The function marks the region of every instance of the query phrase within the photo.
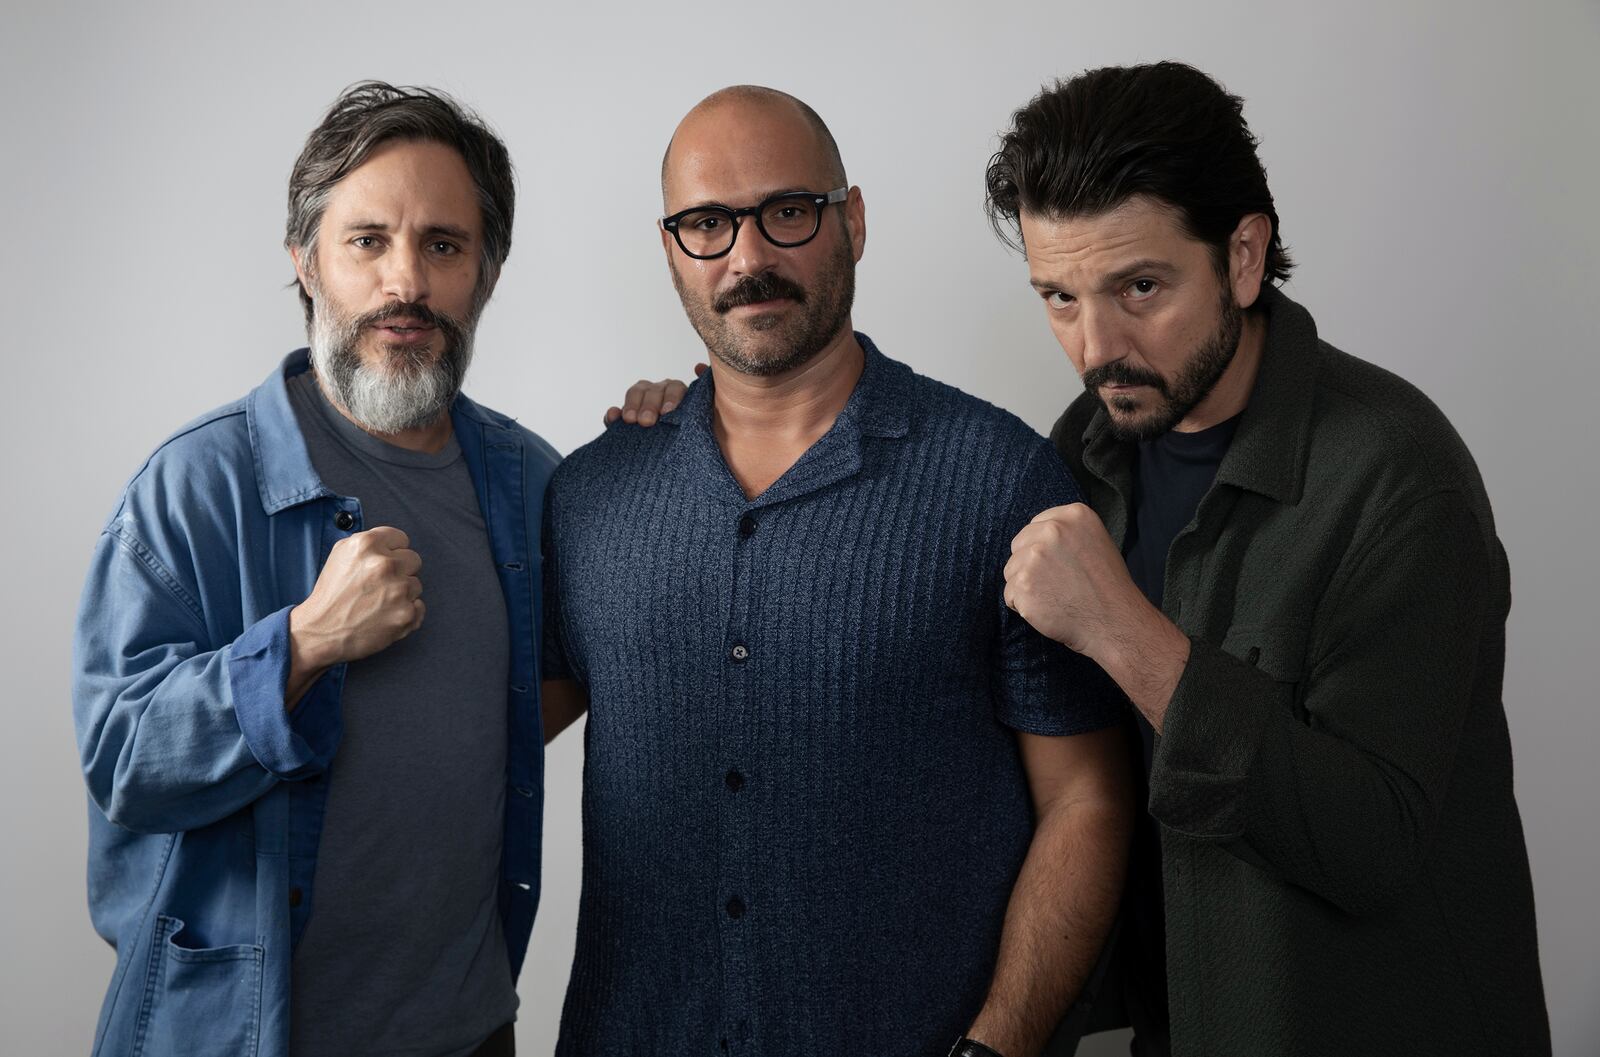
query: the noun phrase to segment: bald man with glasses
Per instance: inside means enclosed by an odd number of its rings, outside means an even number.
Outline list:
[[[1040,1053],[1089,975],[1114,915],[1133,812],[1121,696],[1098,667],[1038,634],[1003,605],[1003,571],[1013,536],[1040,511],[1076,500],[1078,491],[1048,442],[1010,415],[896,363],[852,327],[854,268],[865,246],[865,207],[822,120],[799,100],[771,90],[740,86],[709,96],[680,123],[664,160],[661,244],[672,280],[713,365],[653,430],[622,422],[570,457],[556,473],[547,498],[545,700],[547,737],[588,709],[584,787],[584,878],[577,946],[557,1054],[971,1055]]]

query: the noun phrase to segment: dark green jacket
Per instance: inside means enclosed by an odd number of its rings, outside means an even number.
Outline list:
[[[1509,589],[1507,564],[1476,464],[1442,413],[1409,383],[1319,341],[1310,314],[1273,288],[1258,303],[1268,320],[1266,351],[1248,408],[1196,518],[1171,546],[1165,579],[1164,612],[1192,638],[1191,658],[1169,706],[1150,776],[1150,812],[1161,827],[1173,1052],[1186,1057],[1352,1057],[1386,1054],[1504,1057],[1550,1053],[1528,863],[1512,786],[1512,758],[1501,695]],[[1135,448],[1115,440],[1096,397],[1085,392],[1058,421],[1052,438],[1120,548],[1129,522]]]

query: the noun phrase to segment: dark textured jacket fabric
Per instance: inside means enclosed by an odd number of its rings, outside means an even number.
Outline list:
[[[1501,695],[1510,574],[1480,477],[1468,450],[1440,411],[1411,384],[1320,341],[1308,312],[1270,288],[1259,302],[1268,319],[1266,351],[1249,405],[1215,483],[1168,554],[1164,610],[1193,641],[1190,661],[1171,702],[1151,766],[1149,811],[1160,825],[1173,1052],[1184,1057],[1549,1054],[1551,1047],[1536,945],[1533,897],[1522,828],[1513,796],[1511,750]],[[1134,446],[1116,441],[1096,396],[1085,392],[1056,423],[1053,440],[1119,547],[1129,524]]]

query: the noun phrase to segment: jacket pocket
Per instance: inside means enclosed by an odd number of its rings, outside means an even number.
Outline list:
[[[260,945],[246,944],[209,948],[185,947],[177,941],[185,926],[182,920],[158,914],[148,978],[134,1054],[155,1057],[253,1057],[257,1052],[264,950]]]
[[[1309,628],[1298,625],[1258,625],[1239,625],[1229,629],[1222,644],[1224,651],[1262,672],[1279,684],[1297,717],[1303,722],[1308,721],[1303,699],[1308,666]]]

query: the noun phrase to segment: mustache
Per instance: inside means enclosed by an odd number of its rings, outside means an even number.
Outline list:
[[[381,324],[394,319],[404,318],[417,320],[428,325],[447,330],[461,330],[464,326],[462,322],[447,314],[436,312],[422,303],[391,302],[381,308],[365,314],[352,321],[352,328],[360,329]]]
[[[807,300],[805,290],[797,284],[774,273],[765,273],[760,275],[743,277],[728,290],[717,297],[712,306],[720,314],[724,314],[735,307],[780,298],[788,298],[802,304]]]
[[[1081,379],[1084,389],[1090,391],[1096,390],[1101,386],[1110,384],[1123,385],[1143,385],[1150,386],[1163,395],[1168,395],[1166,381],[1160,376],[1151,371],[1135,368],[1120,361],[1115,361],[1085,371]]]

